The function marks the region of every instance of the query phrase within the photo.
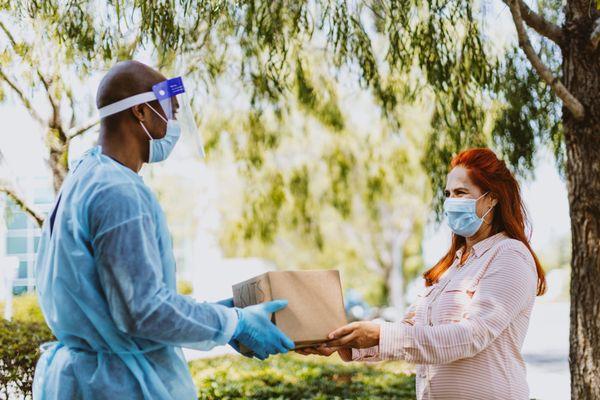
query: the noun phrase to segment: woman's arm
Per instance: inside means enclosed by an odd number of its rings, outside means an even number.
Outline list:
[[[507,328],[517,315],[523,311],[535,299],[537,277],[531,256],[517,249],[508,248],[499,252],[480,282],[477,290],[461,321],[457,323],[434,326],[413,326],[403,323],[382,323],[380,328],[379,345],[379,358],[384,359],[401,359],[418,364],[442,364],[473,356],[484,349]],[[369,329],[367,325],[362,325],[355,331],[342,328],[334,333],[338,339],[328,344],[333,347],[361,347],[357,339],[362,335],[359,330]]]
[[[352,361],[381,361],[379,350],[379,345],[375,345],[375,346],[363,349],[359,349],[353,348],[351,355]],[[417,302],[414,302],[407,310],[404,315],[400,323],[406,324],[411,326],[414,325],[414,321],[415,313]]]

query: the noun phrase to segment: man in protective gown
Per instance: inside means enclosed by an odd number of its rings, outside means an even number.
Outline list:
[[[208,350],[218,345],[243,343],[260,359],[293,349],[294,343],[271,323],[270,314],[286,306],[286,301],[280,300],[241,309],[234,308],[231,299],[216,303],[200,303],[176,293],[175,264],[171,241],[164,214],[156,198],[138,174],[144,163],[164,161],[184,131],[193,131],[189,117],[180,112],[189,110],[181,78],[167,80],[163,75],[141,63],[129,61],[116,64],[100,83],[96,99],[101,119],[98,146],[93,148],[74,164],[65,180],[51,212],[44,225],[36,266],[37,288],[42,311],[57,341],[45,344],[35,372],[34,398],[51,400],[96,399],[173,399],[197,399],[197,394],[180,347]]]

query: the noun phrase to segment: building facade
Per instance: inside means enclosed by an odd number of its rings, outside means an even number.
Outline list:
[[[17,257],[19,261],[18,271],[13,286],[13,293],[18,294],[26,292],[33,292],[35,287],[35,258],[41,235],[41,228],[37,225],[36,221],[20,209],[17,205],[4,195],[0,199],[0,259],[4,257]],[[45,216],[49,213],[54,200],[54,193],[50,180],[46,178],[39,177],[30,179],[18,181],[18,192],[23,195],[28,204],[33,205],[37,212]]]

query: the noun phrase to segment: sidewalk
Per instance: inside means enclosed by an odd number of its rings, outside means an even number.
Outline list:
[[[530,388],[530,398],[538,400],[570,400],[570,380],[568,359],[569,345],[569,303],[543,303],[535,304],[527,336],[523,348],[523,354],[527,364],[528,380]]]

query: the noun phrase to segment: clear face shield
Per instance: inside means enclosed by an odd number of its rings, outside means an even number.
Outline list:
[[[186,148],[191,149],[195,155],[199,155],[201,158],[205,158],[204,146],[191,107],[190,102],[188,97],[181,77],[176,77],[153,85],[153,92],[168,120],[173,119],[178,121],[181,129],[182,140]]]
[[[181,77],[171,78],[153,85],[152,91],[138,94],[121,100],[103,107],[99,109],[99,113],[100,119],[128,109],[136,105],[147,103],[158,100],[161,110],[153,110],[166,119],[165,123],[169,120],[176,120],[181,130],[181,141],[184,143],[177,147],[184,148],[177,153],[191,156],[204,158],[205,154],[202,139],[194,117],[188,97]]]

